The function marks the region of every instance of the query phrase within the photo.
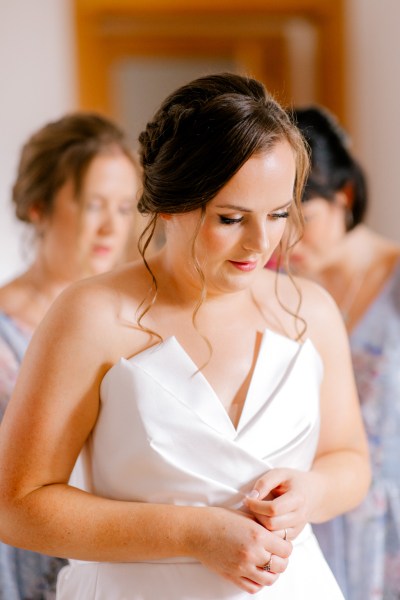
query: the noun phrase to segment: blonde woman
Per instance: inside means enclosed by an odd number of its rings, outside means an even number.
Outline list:
[[[28,224],[35,234],[34,258],[26,271],[0,288],[0,417],[2,417],[12,392],[22,359],[32,334],[54,300],[67,285],[84,277],[108,271],[123,259],[126,245],[130,235],[139,182],[138,169],[122,130],[112,122],[100,115],[88,113],[74,113],[47,124],[32,135],[23,147],[13,191],[13,200],[17,217]],[[57,572],[66,561],[0,544],[0,597],[9,600],[40,600],[54,596]]]

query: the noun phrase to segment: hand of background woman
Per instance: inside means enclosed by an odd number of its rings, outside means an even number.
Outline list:
[[[249,593],[255,593],[263,587],[272,585],[286,568],[288,564],[288,558],[292,549],[291,543],[272,533],[259,524],[252,516],[238,511],[233,511],[220,508],[210,508],[210,518],[199,520],[195,527],[200,527],[194,538],[193,555],[201,561],[206,567],[222,576]],[[270,571],[262,568],[269,563]]]
[[[268,530],[290,540],[295,539],[310,520],[313,505],[310,484],[310,472],[305,472],[292,469],[278,468],[270,471],[260,478],[255,484],[251,493],[245,500],[245,505],[252,515]]]

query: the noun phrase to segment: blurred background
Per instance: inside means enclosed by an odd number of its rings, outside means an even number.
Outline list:
[[[30,243],[23,228],[13,217],[10,195],[21,145],[34,130],[69,111],[82,108],[99,111],[117,120],[128,132],[134,147],[138,134],[165,95],[183,83],[202,74],[227,70],[252,75],[262,80],[284,106],[320,103],[332,110],[351,134],[353,150],[368,173],[371,201],[367,222],[377,231],[400,242],[400,197],[397,180],[399,170],[398,143],[400,132],[400,0],[34,0],[0,0],[0,284],[20,271],[29,259]]]

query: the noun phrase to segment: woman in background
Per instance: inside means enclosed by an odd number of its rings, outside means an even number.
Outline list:
[[[0,288],[0,419],[3,414],[14,387],[19,367],[32,333],[60,292],[73,281],[109,270],[124,258],[125,248],[131,232],[139,182],[138,169],[123,133],[114,123],[99,115],[88,113],[75,113],[48,124],[35,133],[24,145],[13,190],[13,199],[17,217],[32,227],[36,235],[35,255],[32,263],[24,273]],[[54,596],[57,573],[66,561],[0,544],[0,597],[6,600],[47,600]]]
[[[400,246],[375,233],[362,222],[367,206],[367,193],[363,171],[351,153],[347,137],[334,118],[323,109],[312,107],[294,111],[294,119],[310,146],[312,166],[303,197],[305,229],[302,241],[295,246],[291,259],[292,266],[297,273],[310,277],[323,285],[335,299],[343,315],[350,337],[352,355],[362,412],[368,436],[373,472],[373,481],[367,497],[359,507],[346,514],[315,528],[326,557],[340,584],[347,600],[397,600],[400,596],[400,322]]]

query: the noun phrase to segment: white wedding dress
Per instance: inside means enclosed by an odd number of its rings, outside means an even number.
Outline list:
[[[319,435],[319,388],[322,375],[322,361],[310,340],[301,344],[266,329],[240,420],[236,430],[212,388],[174,336],[127,360],[122,359],[108,371],[101,384],[101,409],[96,426],[80,458],[73,482],[83,478],[82,487],[104,497],[130,501],[238,508],[256,480],[269,469],[276,467],[290,467],[307,471],[312,463]],[[275,584],[252,596],[206,568],[194,559],[178,558],[157,561],[126,563],[106,563],[74,561],[60,572],[56,600],[243,600],[252,597],[262,600],[344,600],[342,595],[322,555],[309,524],[295,540],[288,567]]]

